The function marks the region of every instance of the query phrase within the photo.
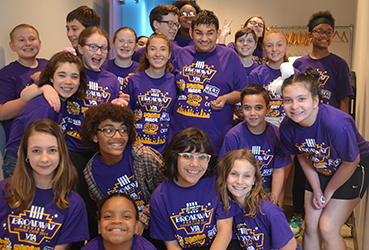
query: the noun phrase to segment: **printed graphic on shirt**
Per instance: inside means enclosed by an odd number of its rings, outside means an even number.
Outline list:
[[[318,69],[317,69],[320,75],[319,80],[318,78],[319,86],[320,90],[321,88],[322,100],[321,102],[324,103],[329,104],[329,101],[332,95],[332,92],[324,88],[325,84],[326,84],[330,77],[331,76],[327,75],[327,71],[325,71],[323,72]]]
[[[117,179],[117,183],[115,183],[114,187],[110,188],[109,187],[106,194],[110,195],[114,193],[125,193],[132,198],[133,198],[137,206],[139,211],[142,211],[145,205],[145,202],[142,195],[140,188],[139,189],[138,183],[134,175],[133,175],[129,177],[126,175],[124,175],[118,178]]]
[[[136,124],[136,128],[138,132],[137,140],[145,144],[158,145],[166,143],[166,138],[170,122],[170,116],[167,110],[172,102],[172,99],[167,91],[165,94],[158,89],[151,89],[144,94],[138,95],[137,103],[140,108],[134,110],[135,117],[137,122]]]
[[[268,92],[269,93],[269,97],[270,103],[269,101],[270,108],[266,116],[272,117],[276,117],[285,116],[285,114],[283,108],[282,96],[281,95],[276,93],[274,94],[269,90],[271,89],[270,87],[274,82],[274,81],[278,80],[278,78],[276,79],[268,84],[268,85],[264,87]]]
[[[304,141],[301,145],[296,145],[300,152],[309,154],[309,158],[312,162],[313,166],[315,167],[317,171],[327,176],[328,176],[332,175],[332,171],[336,171],[337,167],[341,164],[342,160],[339,158],[335,159],[331,159],[331,147],[329,146],[326,147],[324,142],[323,142],[319,144],[316,143],[315,139],[305,139],[305,143]]]
[[[266,178],[264,177],[270,177],[272,174],[272,167],[268,165],[271,163],[271,162],[274,156],[271,154],[267,154],[271,152],[271,150],[269,149],[265,150],[261,149],[261,146],[252,146],[252,150],[249,150],[255,157],[257,159],[259,164],[259,168],[262,176],[263,182],[264,183],[266,182]]]
[[[202,118],[210,118],[211,113],[210,101],[217,99],[220,93],[220,89],[215,86],[210,84],[211,80],[217,72],[212,66],[206,65],[204,61],[197,61],[196,63],[192,63],[191,65],[183,67],[182,75],[186,78],[177,81],[177,85],[180,90],[185,92],[185,95],[180,95],[178,99],[181,104],[176,111],[177,112],[186,116]]]
[[[85,99],[83,100],[86,107],[87,106],[97,106],[98,104],[108,102],[111,96],[110,91],[108,87],[102,88],[104,87],[99,86],[97,82],[95,82],[89,81],[88,86],[88,87]]]
[[[13,211],[12,213],[8,215],[8,223],[4,223],[2,226],[2,230],[7,231],[11,234],[17,235],[18,241],[25,245],[28,244],[39,245],[44,242],[50,242],[59,230],[62,224],[61,223],[53,222],[53,219],[57,218],[58,214],[51,215],[46,213],[44,207],[36,206],[32,205],[29,210],[25,210],[19,213]],[[3,238],[5,239],[0,239],[0,245],[1,249],[9,249],[5,247],[12,244],[9,239]],[[14,244],[13,249],[23,249],[22,247],[18,248],[15,246],[19,244]],[[33,245],[26,249],[36,249]]]
[[[66,111],[68,115],[68,116],[62,118],[60,125],[59,125],[62,131],[67,133],[66,134],[81,141],[82,141],[82,137],[81,139],[79,132],[79,129],[75,129],[81,127],[81,118],[82,114],[89,108],[83,107],[81,107],[80,103],[77,101],[68,100],[66,107]]]
[[[239,239],[240,246],[248,250],[259,250],[264,249],[263,244],[264,246],[264,233],[262,233],[256,226],[254,229],[250,228],[245,224],[247,223],[240,223],[236,225],[236,228],[237,232],[235,233],[237,238]]]
[[[210,223],[211,225],[213,214],[213,208],[209,202],[207,206],[199,205],[196,201],[186,203],[186,207],[181,209],[180,213],[176,215],[173,214],[170,218],[174,226],[179,233],[176,236],[178,242],[182,248],[197,247],[204,246],[206,242],[206,238],[213,239],[216,234],[215,224],[213,228],[209,228]],[[207,207],[212,207],[208,211]]]

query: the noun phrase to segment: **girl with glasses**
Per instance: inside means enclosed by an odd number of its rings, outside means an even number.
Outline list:
[[[264,19],[260,16],[252,16],[243,24],[241,28],[248,28],[254,31],[256,35],[257,39],[257,44],[256,48],[253,53],[253,61],[260,65],[266,62],[266,57],[263,46],[265,33],[266,32],[266,28]],[[228,23],[228,25],[226,21],[225,22],[221,32],[218,43],[223,44],[225,44],[225,40],[228,35],[230,35],[231,31],[230,26],[232,22]],[[236,47],[235,42],[231,42],[226,46],[233,49],[237,49],[234,47]]]
[[[168,250],[177,249],[227,249],[232,237],[232,218],[234,214],[233,208],[227,214],[223,210],[219,195],[215,191],[215,183],[214,168],[216,160],[213,156],[213,149],[207,136],[203,131],[195,128],[187,128],[175,134],[163,154],[165,161],[165,171],[164,173],[167,178],[163,183],[159,185],[152,195],[150,203],[151,219],[151,229],[150,234],[153,238],[164,241],[165,245]],[[234,249],[232,244],[229,249]],[[237,242],[231,242],[234,243],[239,247]]]
[[[171,50],[171,43],[169,39],[161,33],[155,33],[150,36],[136,73],[129,78],[129,84],[123,91],[130,96],[130,101],[128,106],[134,111],[136,120],[137,140],[141,142],[145,145],[150,146],[162,153],[168,143],[169,127],[177,91],[174,76],[171,72],[173,67],[170,62]]]
[[[195,1],[191,0],[181,0],[179,1],[175,1],[175,2],[171,4],[175,6],[179,9],[179,22],[181,26],[173,42],[177,44],[178,46],[183,47],[190,45],[193,45],[193,42],[191,36],[190,38],[189,29],[190,31],[192,21],[196,15],[201,11],[200,7]]]
[[[149,206],[152,193],[157,186],[163,181],[164,177],[162,172],[163,162],[161,154],[152,148],[144,145],[140,142],[136,141],[137,135],[135,127],[135,117],[133,113],[129,108],[116,105],[109,103],[103,103],[86,111],[80,134],[85,143],[91,148],[98,151],[90,160],[83,171],[91,196],[94,201],[100,200],[105,196],[118,192],[125,193],[133,198],[138,206],[139,214],[139,221],[136,228],[136,234],[143,235],[148,238],[149,221],[150,217]]]

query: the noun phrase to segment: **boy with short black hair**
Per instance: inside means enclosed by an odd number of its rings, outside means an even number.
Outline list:
[[[10,33],[10,41],[9,43],[10,49],[18,55],[18,59],[2,68],[0,71],[0,85],[1,89],[0,94],[0,119],[3,123],[7,142],[9,135],[11,126],[13,119],[18,115],[25,105],[26,103],[20,99],[20,93],[25,87],[33,83],[31,76],[37,72],[41,71],[45,66],[48,60],[44,59],[36,59],[41,47],[41,43],[38,31],[32,26],[28,24],[20,24],[14,28]]]
[[[177,56],[174,64],[178,94],[173,111],[173,117],[171,125],[171,130],[173,134],[187,127],[194,127],[202,129],[207,133],[214,148],[215,155],[218,156],[224,136],[232,126],[234,104],[240,101],[240,92],[247,84],[247,77],[241,61],[237,54],[225,47],[216,45],[216,41],[219,34],[219,23],[218,19],[212,11],[204,10],[199,12],[192,22],[192,27],[189,31],[194,42],[195,46],[187,46],[182,49]]]
[[[241,92],[242,108],[244,116],[244,122],[238,124],[230,130],[225,136],[219,156],[220,158],[229,151],[246,148],[253,153],[259,162],[259,166],[263,181],[263,187],[266,192],[271,193],[273,198],[278,202],[283,187],[284,179],[284,167],[291,163],[291,157],[283,153],[280,144],[279,128],[265,120],[265,116],[269,110],[269,96],[268,91],[261,86],[256,84],[250,84]]]
[[[88,7],[84,5],[77,8],[69,13],[68,14],[66,18],[66,26],[68,39],[69,39],[74,49],[75,48],[77,47],[78,43],[79,34],[86,28],[92,26],[100,26],[100,17],[93,9]]]

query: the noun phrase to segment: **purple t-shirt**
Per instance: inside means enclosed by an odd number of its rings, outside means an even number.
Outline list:
[[[95,181],[97,185],[104,195],[110,195],[117,192],[121,193],[125,193],[134,199],[139,210],[141,212],[146,204],[134,173],[133,166],[133,159],[131,153],[131,146],[127,146],[124,151],[122,159],[117,163],[113,165],[108,165],[102,162],[99,153],[94,156],[94,160],[91,167],[92,174]]]
[[[72,190],[68,196],[69,206],[65,211],[57,208],[53,202],[53,193],[52,189],[45,190],[37,188],[34,199],[30,207],[22,211],[16,211],[11,209],[6,201],[1,197],[7,197],[10,193],[10,186],[4,194],[3,186],[9,179],[0,181],[1,198],[0,199],[0,223],[1,227],[0,232],[0,249],[32,249],[36,250],[53,249],[56,245],[60,245],[87,240],[89,239],[87,216],[85,204],[81,197]]]
[[[219,158],[228,152],[239,149],[247,149],[254,154],[259,163],[259,167],[263,181],[263,185],[271,183],[273,169],[281,168],[291,163],[291,156],[283,153],[281,148],[279,136],[279,128],[272,124],[267,122],[265,130],[262,134],[256,135],[249,130],[245,121],[238,124],[229,131],[225,136],[222,147],[220,151]]]
[[[266,63],[253,70],[249,75],[249,83],[252,84],[257,84],[262,86],[263,87],[267,90],[268,90],[270,102],[270,109],[266,116],[273,117],[284,117],[285,115],[282,100],[282,96],[278,94],[272,94],[269,90],[269,85],[276,79],[281,76],[281,74],[280,69],[274,69],[270,67],[269,67],[267,63]],[[295,68],[295,73],[299,73],[301,72],[296,69]]]
[[[199,180],[197,184],[187,188],[179,186],[171,179],[167,179],[156,188],[153,193],[150,202],[150,237],[165,241],[171,241],[176,240],[182,249],[186,249],[192,247],[201,247],[210,244],[214,239],[217,232],[216,225],[216,221],[234,216],[236,209],[231,209],[228,214],[225,213],[219,195],[215,190],[215,177],[208,177]]]
[[[287,117],[283,121],[280,127],[280,131],[282,150],[287,154],[294,155],[306,153],[317,171],[327,176],[333,175],[343,161],[350,162],[354,162],[359,154],[362,161],[369,155],[369,143],[359,134],[354,121],[351,116],[340,110],[329,105],[323,104],[319,104],[319,109],[317,117],[313,125],[306,128],[301,127],[296,123]]]
[[[172,44],[175,44],[181,47],[185,47],[190,45],[194,45],[194,43],[192,39],[185,39],[183,38],[179,35],[178,34],[172,42]]]
[[[172,48],[171,52],[172,52],[171,56],[170,61],[174,67],[173,63],[175,58],[182,49],[183,48],[179,46],[172,41]],[[137,62],[140,62],[141,55],[144,53],[145,49],[145,47],[144,47],[140,49],[134,54],[134,56],[133,60]]]
[[[337,108],[341,107],[340,106],[340,101],[344,98],[353,95],[353,92],[350,81],[350,71],[346,61],[342,58],[332,53],[328,56],[320,59],[315,59],[311,58],[309,54],[298,59],[294,62],[293,66],[302,72],[305,72],[305,68],[310,66],[317,69],[320,73],[319,84],[321,91],[323,99],[322,98],[323,103],[331,105]]]
[[[133,236],[133,244],[131,250],[156,250],[156,249],[152,243],[151,243],[143,237],[135,234]],[[97,237],[88,242],[81,250],[105,250],[103,243],[103,239],[100,235],[99,237]]]
[[[137,140],[147,146],[151,146],[162,154],[168,142],[169,129],[170,123],[172,117],[174,104],[176,100],[177,89],[176,88],[174,74],[167,72],[160,78],[155,79],[148,76],[145,71],[140,71],[130,77],[128,86],[125,88],[124,92],[130,95],[130,99],[129,106],[134,112],[136,120]]]
[[[36,97],[27,103],[20,113],[14,120],[11,128],[8,142],[6,146],[6,149],[17,154],[24,131],[31,122],[40,118],[47,118],[52,120],[59,124],[61,119],[61,114],[65,108],[65,103],[60,99],[61,105],[61,109],[59,113],[55,112],[53,108],[49,104],[46,100],[43,95],[41,95]]]
[[[222,110],[218,111],[213,111],[210,106],[210,101],[214,101],[220,96],[236,91],[241,91],[247,84],[247,77],[241,61],[237,54],[225,47],[217,45],[215,49],[208,53],[198,53],[195,46],[188,46],[182,49],[175,62],[175,72],[178,97],[174,107],[173,116],[171,127],[173,134],[183,129],[190,127],[195,127],[201,129],[207,133],[214,148],[214,154],[218,155],[224,136],[232,126],[234,105],[225,104]]]
[[[266,58],[265,51],[263,50],[259,50],[259,49],[257,46],[253,53],[253,60],[259,65],[264,64],[266,62]],[[231,42],[227,44],[227,47],[232,49],[236,51],[235,47],[235,43],[233,42]]]
[[[120,84],[120,90],[121,90],[125,89],[123,87],[125,77],[130,73],[134,73],[138,65],[139,65],[138,62],[134,61],[132,61],[132,64],[128,67],[124,68],[119,66],[115,64],[115,59],[110,59],[112,60],[106,60],[101,67],[101,69],[103,69],[112,73],[116,75],[118,80]]]
[[[261,206],[262,215],[258,209],[255,218],[245,216],[244,212],[240,209],[238,204],[234,203],[231,206],[237,206],[239,213],[234,218],[233,223],[234,233],[238,239],[241,247],[244,249],[255,249],[274,250],[279,249],[286,245],[294,236],[291,230],[283,211],[266,198]],[[300,249],[299,246],[295,249]]]
[[[48,60],[45,59],[36,59],[38,63],[38,67],[32,68],[26,67],[20,64],[19,62],[15,61],[3,67],[0,71],[0,85],[1,89],[0,94],[0,104],[3,104],[9,101],[14,100],[20,98],[20,94],[23,89],[27,86],[33,83],[33,82],[30,76],[37,72],[41,71],[45,66]],[[9,138],[10,129],[13,119],[9,119],[11,120],[6,120],[2,121],[7,139]]]
[[[62,112],[61,128],[66,135],[65,139],[69,150],[76,152],[85,152],[89,151],[82,141],[79,133],[84,116],[84,113],[91,107],[96,106],[102,103],[110,102],[119,96],[120,85],[118,79],[113,73],[103,70],[96,72],[89,69],[85,68],[88,86],[86,97],[82,100],[73,97],[66,101],[66,109]]]

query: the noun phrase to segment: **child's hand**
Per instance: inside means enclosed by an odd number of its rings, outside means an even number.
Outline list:
[[[313,195],[312,199],[313,205],[317,210],[323,209],[326,205],[327,202],[322,192],[322,190],[318,190],[320,191],[313,191]]]
[[[31,78],[33,82],[35,82],[39,81],[40,77],[41,71],[39,71],[35,73],[30,76],[30,78]]]
[[[41,87],[43,95],[51,107],[53,107],[56,112],[59,113],[61,105],[60,100],[59,94],[56,91],[51,85],[45,84],[45,85]]]
[[[113,102],[110,103],[121,106],[123,107],[128,106],[128,102],[121,98],[117,98],[111,101]]]
[[[212,110],[217,111],[222,110],[224,106],[226,103],[226,98],[224,96],[220,96],[215,100],[210,102],[210,106]]]
[[[119,93],[119,98],[121,98],[126,101],[129,102],[130,100],[130,95],[128,94],[126,94],[121,91]]]
[[[220,34],[218,43],[221,44],[225,44],[225,40],[227,36],[231,34],[231,29],[230,27],[233,21],[231,18],[231,20],[227,25],[227,19],[225,19],[224,22],[223,27]]]
[[[123,89],[127,87],[128,85],[130,75],[131,76],[135,74],[133,73],[129,73],[125,78],[123,84]]]

